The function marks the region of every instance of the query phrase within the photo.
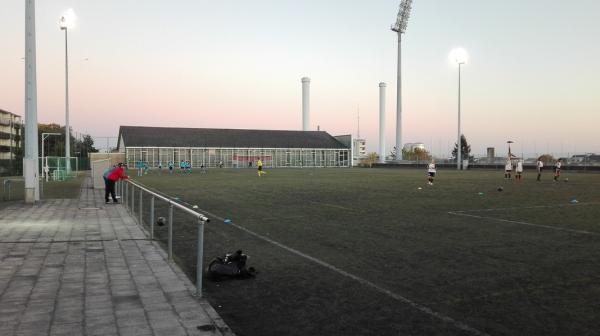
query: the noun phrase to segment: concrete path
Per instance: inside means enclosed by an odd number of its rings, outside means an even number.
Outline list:
[[[157,244],[150,241],[122,205],[104,204],[102,192],[88,188],[92,181],[88,178],[84,183],[79,199],[48,200],[32,206],[16,202],[0,209],[0,335],[224,335],[234,335],[206,301],[193,297],[194,287],[176,265],[167,262],[165,253]]]

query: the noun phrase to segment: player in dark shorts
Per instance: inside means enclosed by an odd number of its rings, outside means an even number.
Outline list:
[[[562,161],[560,158],[556,163],[554,169],[554,181],[557,182],[560,177],[561,169],[562,165]]]

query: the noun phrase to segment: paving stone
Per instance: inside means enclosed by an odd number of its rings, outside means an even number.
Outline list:
[[[206,314],[204,307],[209,304],[192,296],[193,286],[180,269],[166,260],[166,254],[157,243],[147,240],[144,232],[122,204],[104,208],[102,192],[88,188],[92,179],[86,178],[79,199],[45,200],[33,206],[16,203],[0,210],[0,335],[195,335],[224,335],[219,331],[199,331],[196,326],[222,323],[218,316]]]

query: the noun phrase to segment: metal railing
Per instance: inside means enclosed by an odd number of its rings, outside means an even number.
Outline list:
[[[136,217],[140,226],[143,226],[143,218],[144,206],[143,199],[144,193],[150,196],[149,209],[149,229],[150,239],[154,241],[155,207],[155,200],[157,199],[168,204],[168,224],[167,254],[169,262],[173,262],[173,212],[174,208],[181,210],[193,217],[196,222],[197,226],[196,285],[196,296],[202,297],[203,256],[204,246],[204,224],[210,221],[208,217],[200,213],[186,207],[169,198],[159,194],[131,180],[123,180],[117,184],[117,194],[121,196],[121,202],[134,218]],[[138,203],[136,208],[136,192],[138,195]]]
[[[11,185],[13,181],[24,181],[24,179],[22,178],[8,178],[3,180],[3,200],[8,201],[12,200],[11,199]]]

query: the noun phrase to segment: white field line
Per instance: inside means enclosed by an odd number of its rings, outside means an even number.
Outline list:
[[[354,280],[394,299],[408,305],[417,310],[439,320],[452,325],[457,328],[472,335],[483,336],[490,336],[490,335],[453,318],[435,311],[428,307],[413,301],[401,295],[397,294],[374,283],[345,271],[335,266],[278,242],[270,238],[254,232],[246,228],[231,222],[230,225],[255,237],[315,263],[346,277]],[[226,219],[202,209],[194,209],[201,211],[207,215],[221,221]],[[173,198],[166,194],[155,189],[154,190],[167,197]],[[182,200],[178,201],[192,207],[191,204]]]
[[[482,209],[464,210],[453,210],[449,212],[457,214],[461,213],[482,212],[502,211],[507,210],[533,209],[540,208],[545,208],[568,207],[580,206],[591,205],[600,205],[600,202],[581,202],[583,203],[570,204],[572,203],[567,204],[547,205],[530,206],[522,207],[495,208]]]
[[[455,212],[451,211],[447,213],[452,215],[468,217],[495,221],[514,224],[544,228],[553,230],[573,233],[600,236],[600,233],[587,231],[583,230],[576,230],[558,227],[546,225],[530,223],[527,222],[510,220],[491,217],[481,216],[474,215],[463,212]]]
[[[328,269],[358,282],[405,304],[430,316],[452,325],[457,328],[473,335],[489,336],[489,334],[480,331],[462,322],[435,311],[430,308],[415,302],[401,295],[395,293],[376,284],[367,280],[347,272],[326,262],[285,245],[265,236],[261,235],[234,223],[230,223],[230,225],[253,236],[283,249],[294,254],[311,261]],[[219,216],[203,211],[208,215],[221,221],[226,220]]]

